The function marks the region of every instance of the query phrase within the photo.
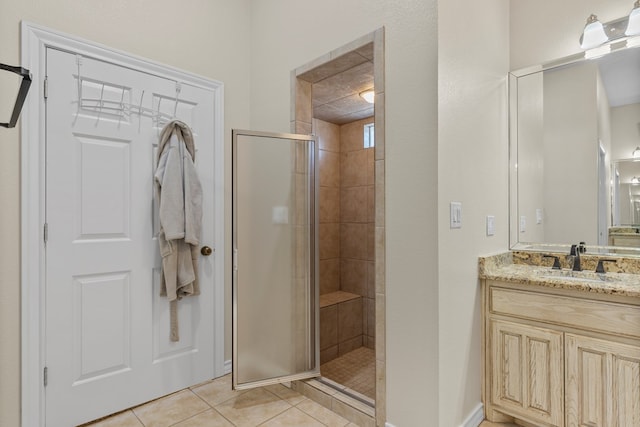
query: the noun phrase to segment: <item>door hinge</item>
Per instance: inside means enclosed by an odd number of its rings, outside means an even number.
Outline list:
[[[48,367],[44,367],[43,374],[43,383],[45,387],[48,385]]]
[[[44,243],[46,244],[48,241],[48,223],[45,223],[43,229],[43,235]]]
[[[48,98],[48,77],[45,77],[43,87],[44,100]]]
[[[235,249],[233,251],[233,270],[236,271],[238,270],[238,251],[239,250]]]

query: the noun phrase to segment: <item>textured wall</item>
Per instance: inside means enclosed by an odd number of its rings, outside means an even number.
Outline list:
[[[439,234],[438,238],[439,310],[439,427],[459,426],[481,401],[481,324],[477,258],[481,255],[508,249],[508,195],[507,76],[509,61],[509,4],[507,0],[494,0],[475,3],[462,0],[440,0],[438,4],[438,190]],[[462,229],[449,229],[449,204],[452,200],[462,202]],[[486,215],[495,215],[495,236],[486,236]]]

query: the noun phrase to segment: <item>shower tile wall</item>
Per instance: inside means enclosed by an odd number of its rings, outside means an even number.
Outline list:
[[[319,227],[320,237],[320,294],[325,294],[339,290],[340,282],[340,178],[340,127],[330,123],[314,119],[314,132],[318,137],[319,152],[320,188],[319,192],[320,204],[319,209],[320,223]]]
[[[374,260],[375,252],[374,155],[374,148],[363,148],[363,125],[374,122],[372,117],[340,126],[340,282],[341,290],[362,296],[363,330],[363,345],[373,350],[375,343],[375,267]]]
[[[373,349],[375,342],[375,285],[374,250],[375,246],[374,225],[374,149],[363,149],[363,125],[372,122],[373,117],[340,126],[314,119],[314,132],[317,136],[319,145],[320,193],[320,294],[343,291],[362,296],[360,298],[321,309],[321,360],[327,361],[363,345]],[[334,345],[336,339],[339,345]]]

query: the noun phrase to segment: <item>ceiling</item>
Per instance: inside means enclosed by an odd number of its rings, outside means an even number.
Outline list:
[[[359,49],[349,52],[298,76],[298,78],[312,83],[313,117],[325,121],[340,125],[373,116],[375,107],[360,97],[359,93],[374,88],[373,75],[373,43],[369,43]]]

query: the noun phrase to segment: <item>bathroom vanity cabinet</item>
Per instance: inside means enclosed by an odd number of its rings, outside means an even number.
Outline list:
[[[483,396],[486,418],[495,422],[516,420],[524,425],[545,426],[640,427],[640,298],[613,292],[595,291],[592,283],[585,282],[582,290],[572,282],[569,287],[536,285],[534,281],[488,280],[483,280],[484,360],[485,372]]]

